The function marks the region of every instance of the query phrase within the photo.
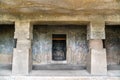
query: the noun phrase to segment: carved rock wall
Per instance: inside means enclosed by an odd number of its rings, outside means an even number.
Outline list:
[[[52,48],[52,34],[66,34],[67,38],[66,40],[67,42],[67,55],[66,53],[67,59],[67,63],[72,64],[77,64],[86,65],[86,56],[88,52],[87,39],[86,34],[87,36],[86,30],[86,26],[81,26],[69,25],[59,26],[61,25],[57,26],[53,25],[50,26],[45,25],[41,26],[35,26],[33,32],[33,47],[32,45],[33,53],[33,59],[34,63],[38,63],[36,64],[43,63],[49,63],[51,62]]]
[[[120,26],[106,26],[106,38],[105,43],[106,47],[105,45],[107,52],[107,59],[108,61],[107,60],[109,66],[110,65],[116,64],[114,65],[119,64],[120,64]]]

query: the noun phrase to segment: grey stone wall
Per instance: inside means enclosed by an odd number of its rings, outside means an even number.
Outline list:
[[[34,26],[33,35],[34,38],[33,39],[32,47],[33,59],[34,64],[38,64],[45,63],[43,64],[51,63],[52,49],[52,34],[66,34],[67,36],[67,62],[71,64],[75,64],[86,65],[86,56],[88,52],[88,43],[86,39],[87,32],[86,27],[87,26],[82,26],[68,25],[60,26],[50,25],[52,26],[44,25],[40,25],[42,26],[36,25],[38,26]],[[106,36],[105,45],[107,52],[107,59],[108,65],[116,64],[120,64],[120,31],[120,27],[118,26],[106,26]],[[0,25],[0,63],[9,62],[7,63],[11,62],[12,58],[13,49],[14,45],[14,25]]]
[[[88,52],[87,39],[86,40],[87,36],[86,38],[87,33],[86,26],[81,26],[69,25],[59,26],[61,25],[57,26],[53,25],[49,26],[45,25],[40,25],[42,26],[36,25],[38,26],[34,26],[33,33],[33,43],[32,48],[33,58],[33,62],[38,64],[41,63],[51,63],[52,47],[52,34],[66,34],[67,36],[67,55],[66,53],[67,59],[67,63],[73,64],[77,64],[86,65],[86,56]]]
[[[107,58],[108,62],[107,60],[109,66],[110,65],[115,65],[113,64],[117,65],[115,64],[120,64],[120,26],[115,25],[117,26],[113,25],[115,26],[110,25],[112,26],[106,26],[106,36],[105,45],[107,52]]]

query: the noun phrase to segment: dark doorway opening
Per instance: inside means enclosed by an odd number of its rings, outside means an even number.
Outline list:
[[[105,44],[107,55],[107,69],[110,70],[120,70],[120,25],[106,25],[105,32],[106,30],[106,35]]]
[[[14,43],[14,37],[15,27],[14,26],[16,25],[12,24],[0,24],[0,69],[1,71],[0,74],[4,74],[2,73],[3,71],[2,70],[10,70],[11,72],[12,68],[12,58],[14,45],[16,45],[16,43]],[[8,73],[9,75],[9,72]]]
[[[66,60],[66,35],[64,34],[53,34],[52,37],[52,60],[59,61],[61,61]]]

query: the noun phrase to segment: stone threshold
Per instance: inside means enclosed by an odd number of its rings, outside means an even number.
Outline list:
[[[120,80],[120,77],[109,77],[97,76],[93,76],[95,77],[91,76],[90,77],[88,76],[81,77],[77,77],[73,76],[75,77],[71,76],[66,77],[64,76],[61,77],[57,76],[52,77],[50,76],[45,77],[43,76],[38,76],[40,77],[36,76],[0,76],[0,80]]]
[[[88,70],[33,70],[27,75],[23,75],[26,76],[30,76],[31,77],[32,76],[43,77],[47,76],[45,77],[49,76],[53,77],[57,76],[61,76],[62,78],[62,76],[67,77],[76,77],[74,76],[79,77],[80,77],[84,76],[82,77],[87,76],[91,77],[93,76],[97,76],[101,77],[99,76],[106,77],[120,77],[120,70],[109,70],[107,73],[107,75],[91,75],[91,74],[86,71]],[[12,70],[0,70],[0,76],[8,76],[6,77],[13,76],[23,76],[21,75],[16,75],[18,74],[13,75],[12,72]]]
[[[79,65],[75,64],[43,64],[41,65],[33,65],[32,68],[34,70],[86,70],[86,67],[84,66]]]

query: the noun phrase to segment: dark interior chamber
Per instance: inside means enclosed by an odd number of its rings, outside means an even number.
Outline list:
[[[59,61],[61,61],[66,60],[66,35],[64,34],[53,34],[52,37],[52,60]]]

